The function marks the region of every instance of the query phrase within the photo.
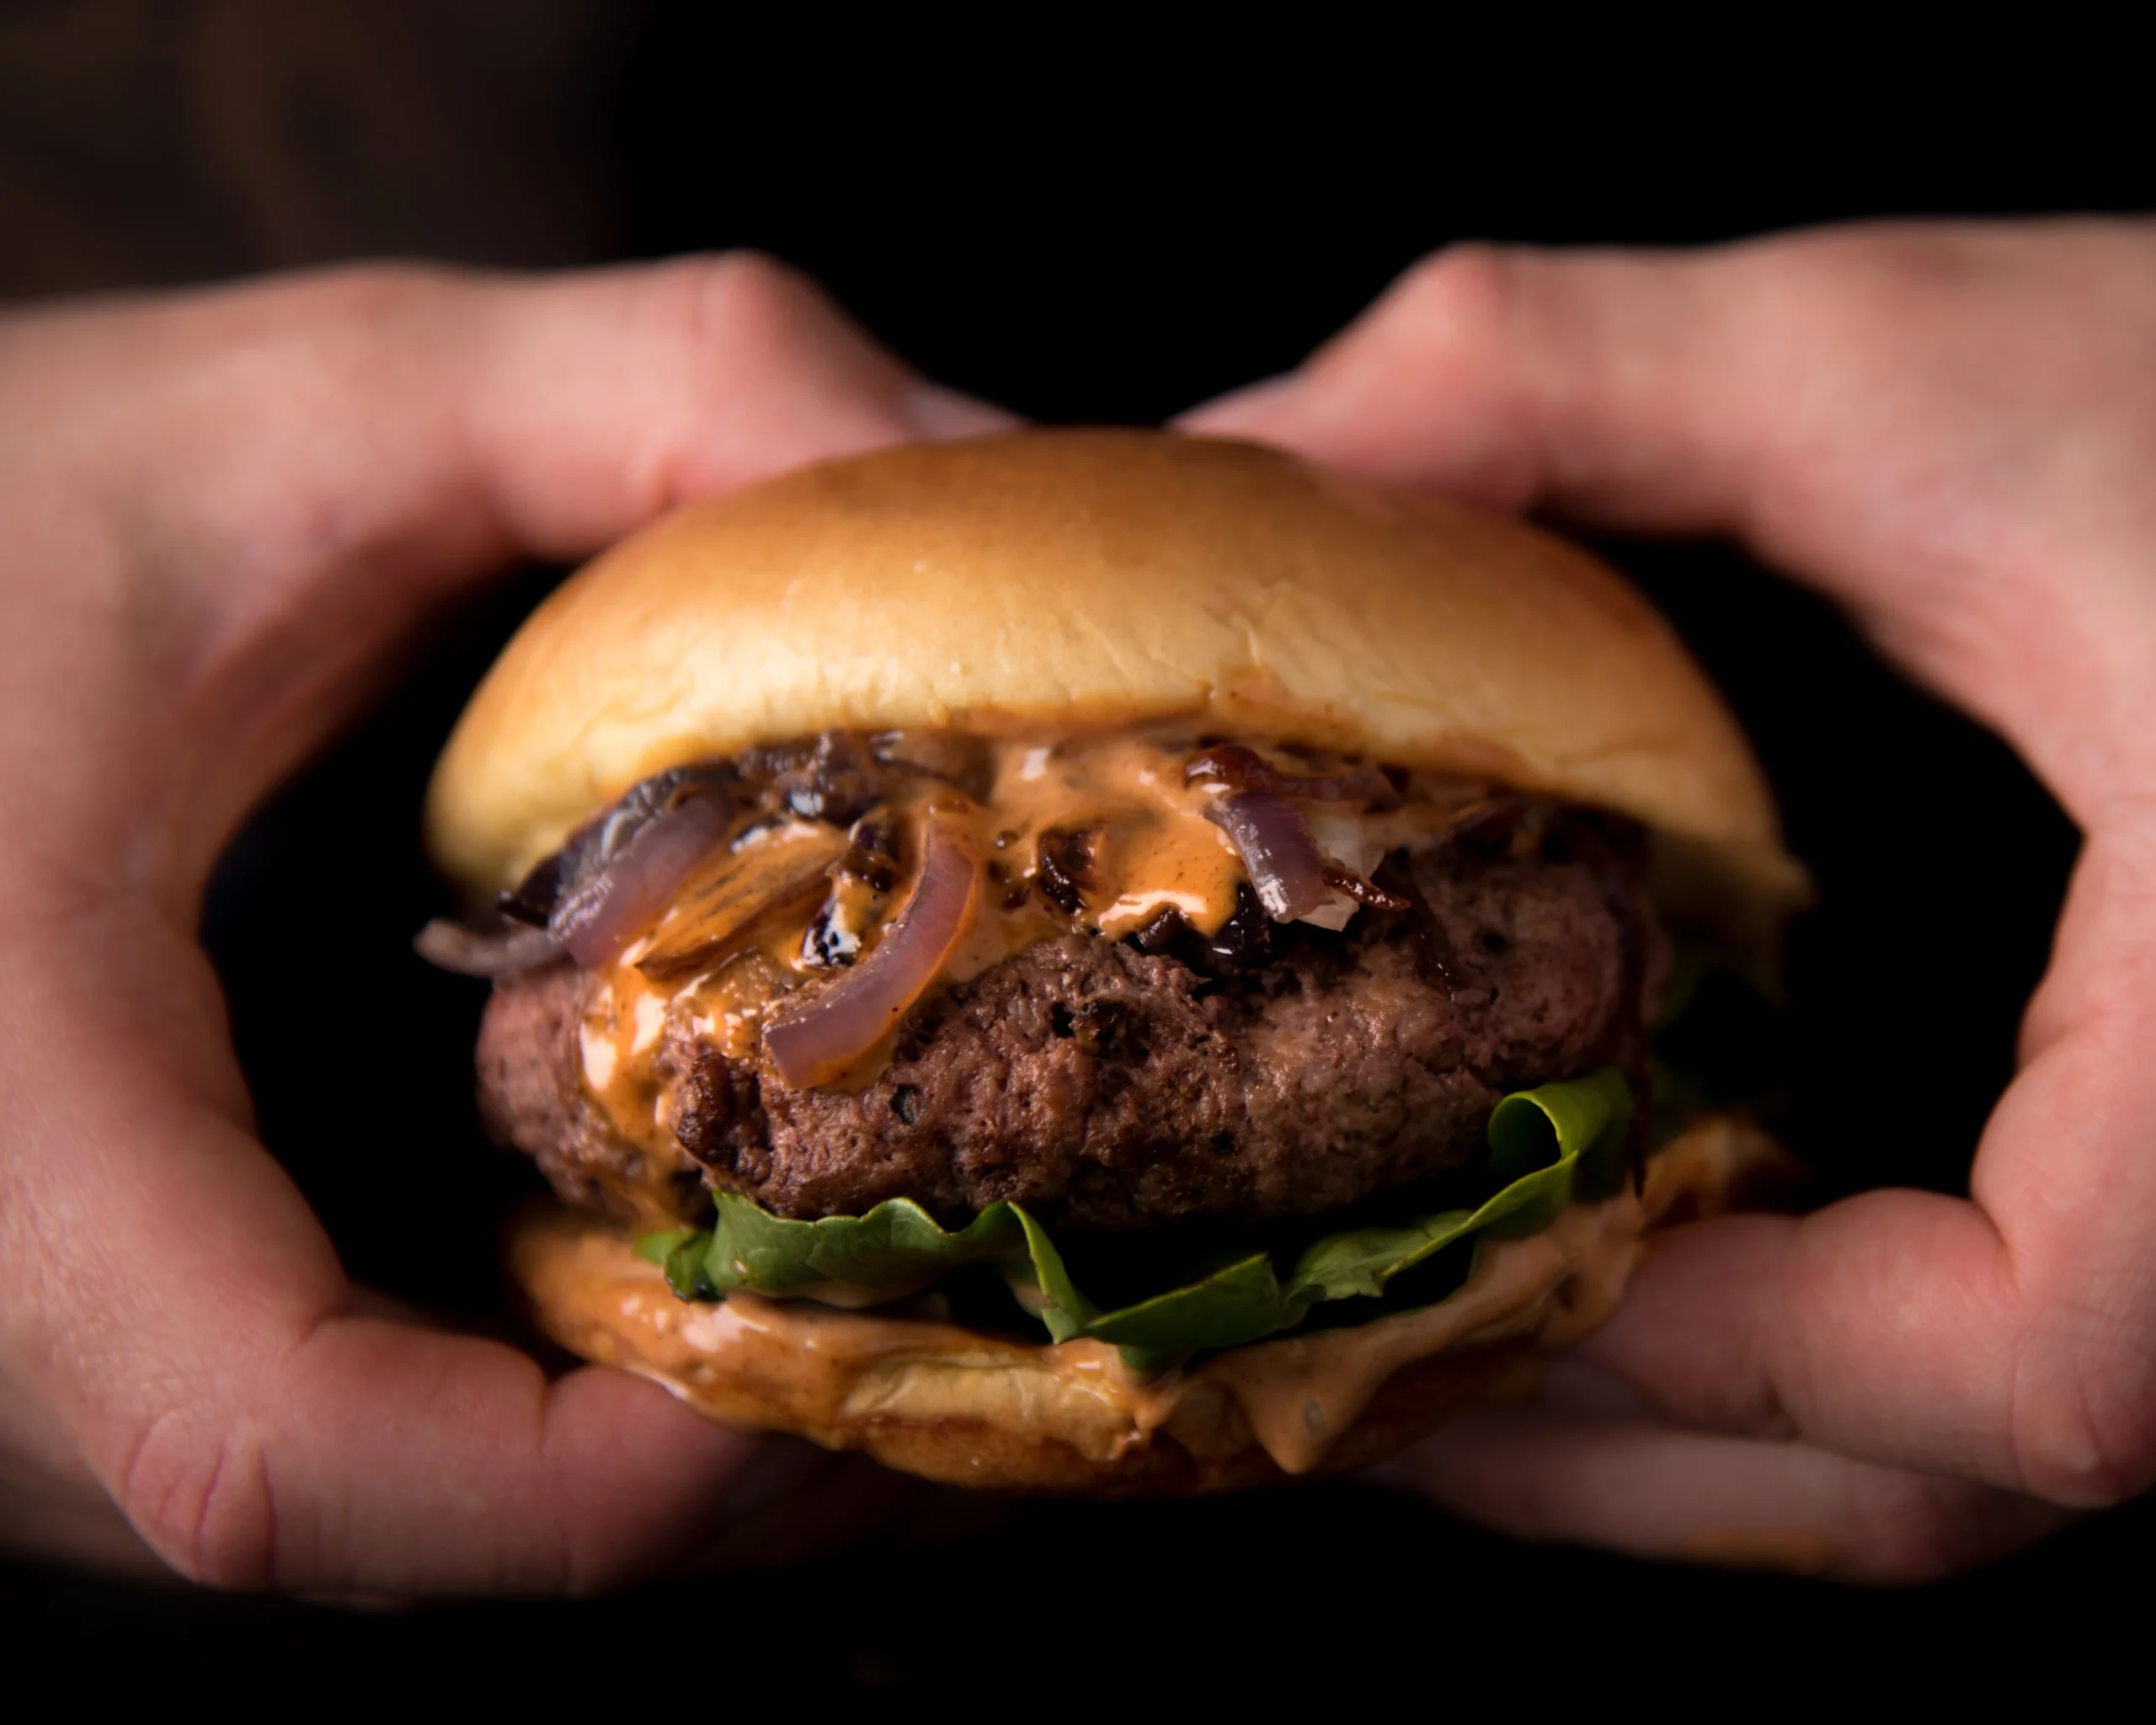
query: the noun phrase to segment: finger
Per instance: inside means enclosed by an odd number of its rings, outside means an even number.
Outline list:
[[[2141,746],[2156,717],[2142,668],[2156,646],[2156,591],[2140,574],[2156,537],[2156,510],[2136,477],[2156,455],[2156,319],[2145,308],[2156,281],[2156,229],[2127,222],[1990,227],[1915,227],[1820,232],[1684,255],[1460,248],[1421,265],[1294,375],[1191,413],[1187,428],[1273,441],[1332,462],[1518,508],[1541,507],[1598,525],[1660,532],[1726,532],[1849,604],[1914,673],[2012,735],[2078,813],[2089,796],[2156,777],[2156,753]],[[2091,690],[2122,709],[2090,727]],[[2130,741],[2091,760],[2092,731]]]
[[[2141,1219],[2156,1211],[2156,1167],[2143,1152],[2156,1084],[2140,1055],[2156,1034],[2156,863],[2146,838],[2150,725],[2141,722],[2155,590],[2131,565],[2155,541],[2126,472],[2150,449],[2138,389],[2118,384],[2151,362],[2147,317],[2116,303],[2119,285],[2147,279],[2149,232],[2100,223],[2003,233],[1940,232],[1807,236],[1685,259],[1465,253],[1419,272],[1294,380],[1193,417],[1194,424],[1277,437],[1330,459],[1636,527],[1729,530],[1852,600],[1944,687],[2007,729],[2091,830],[2051,973],[2031,1011],[2022,1071],[1985,1133],[1967,1202],[1912,1194],[1872,1194],[1800,1221],[1746,1220],[1683,1231],[1650,1260],[1612,1324],[1589,1345],[1674,1423],[1732,1434],[1789,1437],[1888,1468],[1959,1473],[2070,1505],[2113,1503],[2156,1478],[2156,1265]],[[2062,271],[2105,284],[2085,293]]]
[[[696,1554],[718,1537],[754,1441],[714,1427],[651,1386],[617,1372],[585,1370],[550,1384],[534,1362],[507,1347],[356,1315],[352,1290],[301,1196],[232,1117],[245,1111],[225,1065],[204,1055],[223,1039],[215,980],[204,958],[148,907],[110,907],[0,940],[0,1040],[11,1055],[0,1091],[0,1359],[65,1441],[45,1447],[78,1455],[147,1544],[184,1573],[223,1585],[275,1585],[337,1594],[590,1590]],[[323,1009],[325,1044],[365,1049],[369,1027],[342,1024]]]
[[[92,690],[110,774],[93,788],[130,820],[108,835],[67,817],[66,786],[19,760],[44,833],[73,862],[123,852],[133,868],[115,884],[28,852],[0,859],[10,889],[0,1035],[10,1057],[0,1098],[0,1226],[12,1274],[0,1300],[4,1357],[147,1542],[187,1574],[340,1594],[590,1588],[708,1546],[752,1446],[630,1378],[585,1371],[552,1385],[513,1349],[366,1318],[302,1200],[249,1137],[212,975],[188,939],[187,887],[240,809],[336,716],[387,641],[433,595],[513,552],[574,556],[680,497],[813,456],[1001,423],[1000,417],[928,393],[783,271],[739,260],[529,285],[376,272],[219,295],[154,310],[56,316],[8,333],[12,382],[46,402],[52,435],[15,478],[97,505],[61,520],[48,567],[82,571],[51,596],[98,613],[38,636],[113,661],[82,663],[51,646],[24,656],[11,690],[68,726],[71,696]],[[171,808],[186,842],[137,828]],[[324,1034],[364,1050],[371,1027],[330,1028]]]
[[[1202,406],[1182,417],[1187,429],[1278,441],[1327,462],[1408,483],[1433,483],[1510,510],[1554,505],[1668,531],[1727,526],[1737,493],[1726,477],[1733,462],[1750,458],[1732,443],[1743,428],[1714,423],[1715,395],[1745,400],[1758,371],[1780,356],[1756,353],[1741,339],[1747,321],[1727,309],[1732,254],[1551,254],[1517,248],[1458,246],[1407,271],[1357,323],[1316,352],[1298,371]],[[1753,377],[1732,381],[1716,368],[1742,360]]]
[[[1894,433],[1961,430],[1955,453],[2026,457],[2037,472],[2055,468],[2057,422],[2031,409],[2072,403],[2109,418],[2121,368],[2147,365],[2156,334],[2134,302],[2156,259],[2156,228],[2142,222],[1902,224],[1820,230],[1692,252],[1551,251],[1467,244],[1434,255],[1404,275],[1364,316],[1292,374],[1198,407],[1180,421],[1190,429],[1280,441],[1340,464],[1470,493],[1508,507],[1552,506],[1615,526],[1673,531],[1749,528],[1806,547],[1843,542],[1849,511],[1817,520],[1822,494],[1872,498],[1907,482],[1927,452],[1895,446]],[[2134,452],[2120,449],[2101,478],[2125,478]],[[1989,469],[1967,476],[1973,490],[2003,477]],[[2093,281],[2080,293],[2061,292],[2062,282]]]
[[[1676,1431],[1639,1420],[1573,1418],[1529,1408],[1490,1410],[1460,1419],[1384,1468],[1380,1478],[1423,1493],[1454,1514],[1523,1538],[1586,1543],[1646,1557],[1785,1571],[1873,1583],[1925,1581],[1981,1564],[2048,1535],[2072,1519],[2069,1511],[1979,1486],[1852,1461],[1801,1443],[1737,1439]]]
[[[17,322],[0,339],[19,425],[40,429],[15,450],[19,487],[91,502],[20,555],[52,568],[117,568],[133,580],[56,587],[51,601],[96,609],[72,632],[48,616],[39,638],[77,647],[5,664],[13,688],[65,715],[90,687],[145,687],[144,713],[85,715],[104,731],[141,719],[141,735],[115,738],[144,782],[106,804],[165,813],[183,879],[197,881],[243,812],[321,740],[379,674],[386,649],[446,594],[515,557],[582,558],[672,504],[804,462],[912,438],[973,435],[1011,425],[1011,415],[930,386],[852,326],[811,283],[764,259],[741,254],[534,280],[407,269],[350,270],[138,307],[76,311]]]
[[[351,268],[151,302],[69,310],[19,319],[3,333],[11,391],[45,435],[21,441],[48,465],[103,467],[98,493],[135,499],[131,525],[179,531],[277,574],[414,542],[424,563],[456,564],[479,532],[488,549],[564,558],[588,553],[670,504],[817,459],[913,439],[972,435],[1013,425],[1011,414],[928,383],[862,332],[806,277],[751,253],[544,277],[507,277],[403,265]]]
[[[2156,1075],[2146,1058],[2156,1027],[2156,837],[2108,831],[2093,836],[2075,873],[2052,968],[2031,1007],[2021,1070],[1987,1126],[1972,1172],[1970,1201],[1912,1192],[1869,1193],[1801,1219],[1742,1217],[1673,1231],[1644,1263],[1615,1316],[1585,1350],[1633,1383],[1662,1416],[1678,1424],[1751,1435],[1790,1436],[1886,1465],[1970,1475],[2005,1488],[2083,1507],[2117,1502],[2156,1482],[2156,1265],[2148,1247],[2146,1217],[2156,1213],[2156,1164],[2145,1152],[2148,1120],[2156,1117]]]
[[[149,1579],[170,1578],[171,1572],[132,1529],[81,1456],[67,1433],[40,1399],[23,1393],[22,1386],[0,1373],[0,1551],[45,1561],[68,1562]]]

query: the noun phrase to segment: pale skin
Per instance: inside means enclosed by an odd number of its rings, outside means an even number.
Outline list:
[[[993,410],[926,388],[785,271],[739,258],[526,284],[387,270],[17,317],[0,327],[0,1534],[52,1556],[332,1594],[591,1590],[697,1557],[736,1520],[758,1451],[631,1378],[588,1369],[553,1381],[510,1347],[425,1329],[349,1283],[302,1199],[258,1142],[195,919],[206,873],[239,820],[376,690],[388,653],[450,595],[520,556],[576,559],[675,501],[829,454],[1008,423]],[[2014,741],[2088,835],[2051,969],[2029,1011],[2017,1076],[1978,1146],[1970,1199],[1876,1192],[1801,1220],[1750,1218],[1684,1230],[1652,1260],[1619,1316],[1533,1407],[1466,1420],[1396,1466],[1394,1477],[1499,1527],[1652,1553],[1780,1559],[1866,1578],[1920,1577],[1980,1560],[2156,1479],[2156,1164],[2145,1152],[2156,1080],[2156,736],[2141,667],[2156,662],[2156,228],[2064,223],[2020,228],[1848,231],[1680,257],[1456,250],[1426,263],[1294,377],[1199,410],[1191,424],[1286,444],[1339,464],[1616,528],[1730,534],[1848,606],[1903,665]]]

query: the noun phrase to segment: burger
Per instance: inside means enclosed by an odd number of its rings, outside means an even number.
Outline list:
[[[1604,1319],[1657,1221],[1716,1210],[1767,1151],[1742,1120],[1674,1108],[1651,1043],[1696,953],[1756,975],[1802,888],[1757,767],[1724,705],[1657,613],[1592,558],[1520,522],[1340,477],[1254,446],[1149,433],[1083,430],[896,449],[813,468],[667,515],[571,578],[512,640],[456,727],[428,793],[430,846],[474,908],[420,937],[427,956],[494,981],[478,1038],[478,1094],[489,1130],[536,1162],[556,1198],[514,1226],[508,1258],[538,1327],[574,1354],[647,1375],[720,1422],[791,1432],[936,1479],[994,1488],[1120,1494],[1222,1490],[1372,1461],[1468,1406],[1529,1388],[1544,1356]]]

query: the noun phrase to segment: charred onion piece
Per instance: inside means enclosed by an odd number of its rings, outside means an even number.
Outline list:
[[[430,921],[414,939],[414,948],[422,959],[444,970],[470,977],[497,977],[531,969],[560,957],[561,949],[544,929],[515,926],[493,932],[480,931],[451,920],[438,918]]]
[[[762,1041],[782,1078],[797,1089],[830,1082],[876,1045],[936,978],[974,913],[979,869],[968,846],[952,829],[931,817],[926,824],[920,871],[913,893],[878,944],[858,964],[812,995],[798,1010],[782,1012],[766,1023]]]
[[[551,854],[533,868],[514,889],[499,894],[497,908],[502,916],[543,932],[563,892],[565,848]]]
[[[847,839],[826,825],[799,823],[770,832],[692,871],[635,964],[638,970],[654,981],[673,981],[708,967],[771,916],[783,910],[805,907],[825,895],[829,868],[847,850]]]
[[[498,906],[504,916],[540,927],[547,927],[563,898],[589,883],[642,829],[692,798],[705,798],[725,808],[737,776],[729,762],[707,762],[666,769],[638,782],[607,809],[578,829],[561,847],[535,867],[516,888],[501,895]]]
[[[862,881],[878,893],[889,892],[899,878],[899,841],[896,823],[878,811],[873,811],[856,822],[847,835],[848,846],[836,868],[841,873]]]
[[[727,808],[703,796],[692,796],[640,826],[596,873],[563,895],[549,920],[548,932],[585,969],[609,964],[663,912],[677,887],[699,862],[724,840],[730,822]]]
[[[1235,846],[1264,911],[1275,922],[1294,921],[1326,902],[1331,889],[1326,879],[1326,866],[1301,813],[1290,803],[1272,794],[1247,791],[1216,800],[1207,810],[1208,817],[1223,828]]]
[[[1398,793],[1385,774],[1374,766],[1362,766],[1343,774],[1300,776],[1282,773],[1244,745],[1222,744],[1208,748],[1193,758],[1185,767],[1187,782],[1207,781],[1220,783],[1230,790],[1326,803],[1351,802],[1387,806],[1397,801]]]
[[[1151,956],[1166,951],[1184,942],[1198,938],[1196,929],[1179,909],[1171,906],[1163,909],[1128,937],[1141,951]]]
[[[1382,889],[1354,871],[1331,863],[1323,866],[1322,877],[1327,887],[1369,907],[1386,911],[1400,911],[1410,908],[1410,900]]]
[[[882,732],[869,737],[868,745],[874,759],[880,764],[909,775],[919,775],[941,779],[960,788],[976,801],[986,801],[992,788],[994,770],[992,753],[985,740],[958,731],[928,729]]]
[[[871,755],[866,737],[851,731],[829,729],[810,740],[751,749],[739,758],[746,777],[763,786],[766,805],[783,809],[799,818],[846,828],[879,802],[891,773]]]
[[[1043,898],[1066,915],[1075,916],[1083,909],[1082,889],[1091,883],[1101,836],[1093,829],[1049,829],[1040,835],[1037,846],[1037,863],[1033,879]]]

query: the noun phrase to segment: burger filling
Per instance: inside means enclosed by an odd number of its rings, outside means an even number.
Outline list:
[[[504,900],[500,929],[430,928],[421,948],[452,967],[496,975],[480,1039],[481,1102],[491,1130],[535,1158],[561,1196],[638,1225],[681,1294],[707,1299],[738,1289],[857,1306],[928,1296],[970,1318],[1121,1343],[1139,1363],[1443,1296],[1480,1235],[1518,1236],[1617,1188],[1640,1147],[1645,1017],[1662,947],[1642,893],[1643,836],[1624,819],[1475,782],[1283,747],[1157,729],[1054,740],[836,733],[657,774],[576,834]]]

